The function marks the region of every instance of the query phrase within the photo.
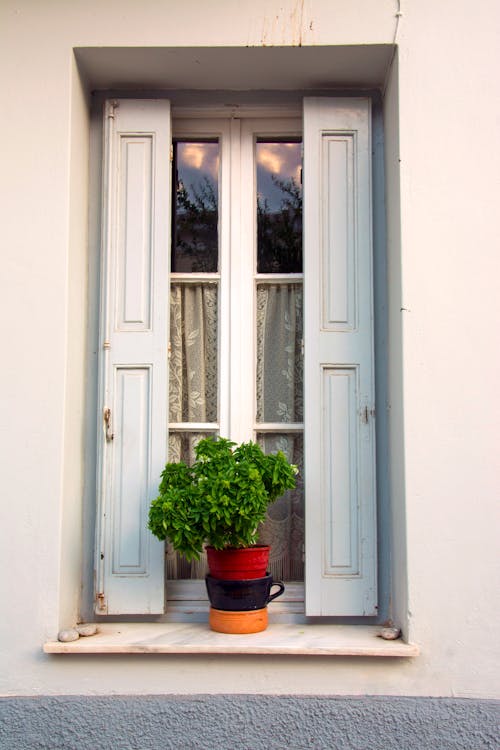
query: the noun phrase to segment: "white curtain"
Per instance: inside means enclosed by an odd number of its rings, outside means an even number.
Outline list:
[[[218,288],[216,283],[179,283],[171,285],[170,305],[169,423],[217,422],[218,366],[217,338],[218,334]],[[207,571],[205,553],[198,561],[188,562],[167,543],[166,570],[168,579],[203,578]],[[191,463],[194,458],[194,448],[198,441],[209,433],[182,432],[169,430],[168,461],[175,462],[180,460]]]
[[[283,423],[283,432],[269,433],[259,433],[258,439],[267,454],[282,450],[290,461],[298,465],[300,470],[296,489],[287,493],[270,506],[267,519],[260,530],[260,542],[271,545],[270,568],[274,578],[284,580],[303,580],[304,512],[303,473],[303,438],[301,433],[286,432],[286,423],[299,423],[303,421],[303,366],[302,347],[303,337],[302,312],[303,308],[302,285],[295,283],[265,283],[257,285],[257,422]]]
[[[300,284],[268,283],[257,286],[257,361],[256,376],[257,422],[278,422],[283,424],[283,432],[259,433],[257,438],[267,452],[281,450],[302,469],[303,461],[303,435],[287,432],[286,423],[303,421],[302,316],[302,288]],[[174,283],[171,288],[170,311],[170,357],[169,422],[217,422],[217,408],[218,376],[217,325],[218,291],[216,283]],[[277,580],[303,580],[304,511],[302,470],[296,487],[270,507],[267,522],[260,528],[260,542],[271,545],[270,570]],[[170,430],[169,438],[169,461],[192,461],[196,442],[206,434]],[[203,578],[206,572],[205,556],[198,562],[188,563],[167,545],[167,578]]]

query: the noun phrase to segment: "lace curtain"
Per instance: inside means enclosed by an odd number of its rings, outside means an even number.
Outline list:
[[[303,421],[302,318],[302,291],[301,284],[275,284],[259,284],[257,290],[257,422],[283,423],[283,432],[258,433],[257,438],[267,452],[283,451],[290,461],[299,465],[300,472],[296,490],[287,493],[270,507],[267,520],[260,530],[260,542],[271,545],[270,570],[276,579],[301,580],[303,575],[304,510],[302,469],[303,463],[303,441],[301,433],[286,432],[286,423]],[[169,419],[170,423],[217,422],[218,365],[217,338],[218,287],[216,283],[178,283],[172,285],[170,304],[170,372]],[[169,461],[192,461],[196,442],[207,434],[171,430],[169,434]],[[203,578],[206,572],[205,555],[198,562],[188,563],[167,545],[167,578]]]
[[[283,580],[303,580],[304,512],[303,471],[303,438],[301,433],[286,432],[286,423],[299,423],[303,421],[303,368],[302,345],[303,336],[302,313],[302,285],[289,283],[267,283],[257,285],[257,422],[284,423],[284,433],[258,433],[258,439],[268,454],[282,449],[289,461],[298,465],[300,471],[296,489],[288,492],[269,507],[267,520],[260,530],[260,542],[271,545],[270,569],[275,578]]]
[[[171,285],[170,300],[170,351],[169,374],[169,423],[217,422],[218,372],[217,340],[218,336],[218,283],[179,283]],[[167,579],[204,578],[207,571],[206,555],[190,563],[174,551],[171,544],[167,542],[166,569]],[[182,460],[189,464],[194,458],[194,448],[198,441],[210,433],[189,432],[169,430],[168,461],[173,462]]]

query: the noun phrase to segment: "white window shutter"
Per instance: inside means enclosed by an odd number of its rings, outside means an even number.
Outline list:
[[[120,100],[107,102],[105,107],[104,180],[99,404],[100,410],[96,574],[96,612],[100,614],[150,614],[164,612],[164,545],[156,540],[147,528],[149,506],[156,493],[166,457],[167,431],[167,375],[169,238],[170,232],[170,162],[171,128],[169,102],[164,100]]]
[[[305,384],[306,582],[306,615],[348,616],[376,614],[376,521],[372,261],[370,100],[364,99],[305,98],[304,103]]]

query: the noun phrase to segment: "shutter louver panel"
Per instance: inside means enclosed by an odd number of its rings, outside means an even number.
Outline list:
[[[372,270],[370,101],[363,99],[340,99],[306,98],[304,102],[304,140],[305,346],[306,586],[306,615],[352,616],[376,614],[376,516]]]
[[[149,504],[156,494],[166,455],[167,433],[167,362],[169,237],[170,227],[170,151],[171,135],[169,102],[162,100],[119,100],[106,103],[105,158],[101,321],[100,404],[104,414],[109,414],[100,431],[100,473],[98,485],[98,510],[96,588],[96,613],[101,614],[155,614],[164,612],[164,546],[154,538],[147,528]]]

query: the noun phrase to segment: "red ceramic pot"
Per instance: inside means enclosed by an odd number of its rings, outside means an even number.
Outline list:
[[[270,547],[262,545],[255,545],[255,546],[243,548],[228,548],[221,550],[216,550],[212,547],[207,547],[207,557],[210,574],[215,578],[229,580],[251,579],[265,577],[268,566]]]

